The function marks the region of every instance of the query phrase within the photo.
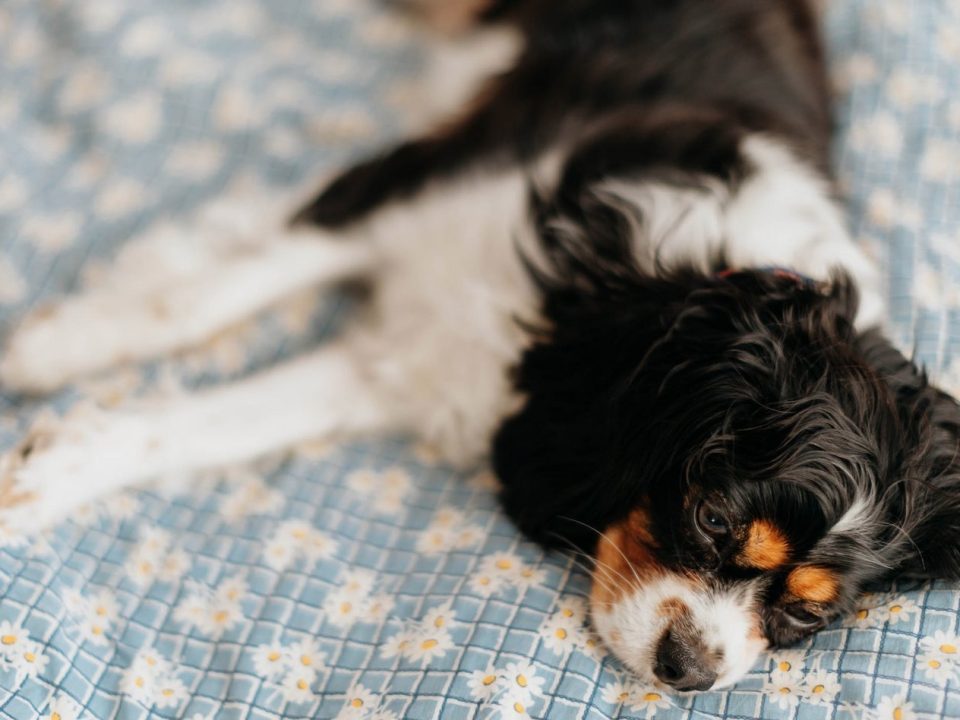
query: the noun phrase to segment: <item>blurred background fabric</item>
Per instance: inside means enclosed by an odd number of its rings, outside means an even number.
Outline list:
[[[459,469],[439,464],[430,449],[395,437],[362,442],[306,444],[288,457],[216,473],[188,486],[172,482],[106,499],[51,532],[31,540],[0,534],[0,716],[8,718],[650,718],[960,718],[959,591],[944,583],[884,588],[866,598],[858,611],[794,650],[764,655],[749,677],[733,689],[680,698],[635,684],[591,633],[584,608],[589,582],[579,559],[544,552],[522,538],[497,508],[494,480],[485,468]],[[400,135],[414,106],[422,38],[372,0],[6,0],[0,7],[0,339],[29,307],[99,280],[110,257],[143,232],[189,233],[195,214],[213,199],[238,191],[289,192]],[[960,3],[956,0],[830,0],[827,21],[839,105],[837,163],[853,231],[883,270],[889,302],[889,330],[903,350],[914,352],[938,382],[960,391]],[[106,405],[240,376],[330,338],[350,315],[347,300],[310,292],[179,357],[95,378],[41,402],[0,395],[0,447],[10,447],[36,417],[91,400]]]

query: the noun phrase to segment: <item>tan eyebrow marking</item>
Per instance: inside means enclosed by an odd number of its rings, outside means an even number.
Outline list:
[[[746,540],[741,551],[737,557],[737,563],[742,566],[766,570],[773,570],[783,565],[788,560],[790,552],[790,545],[783,533],[777,526],[768,520],[760,519],[753,521],[749,527]]]
[[[796,568],[788,575],[786,583],[788,591],[798,598],[809,602],[824,603],[831,602],[837,598],[839,586],[839,580],[835,572],[820,566],[809,565]]]

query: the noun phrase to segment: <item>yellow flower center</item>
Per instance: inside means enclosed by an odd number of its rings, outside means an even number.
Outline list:
[[[644,701],[649,702],[656,702],[661,701],[662,697],[659,693],[648,693],[644,695]]]
[[[300,657],[301,664],[305,666],[310,666],[313,662],[312,657],[305,654]]]
[[[893,720],[903,720],[904,714],[902,708],[898,707],[893,710]]]
[[[17,641],[17,636],[13,635],[5,635],[0,638],[0,642],[4,645],[14,645]]]
[[[143,678],[144,677],[139,677],[135,678],[134,683],[136,687],[141,688],[144,686],[145,682]]]
[[[821,684],[817,684],[811,691],[815,694],[822,694],[825,690],[825,686]]]
[[[944,644],[940,646],[940,651],[946,654],[957,654],[957,648],[955,645],[947,643],[949,644]]]
[[[50,720],[62,720],[62,716],[57,712],[53,712],[51,715]]]
[[[228,617],[228,613],[222,610],[215,613],[213,617],[214,621],[218,623],[224,623]]]
[[[103,631],[103,627],[99,626],[96,625],[91,628],[91,632],[95,635],[102,635]]]
[[[900,613],[903,609],[904,608],[900,605],[894,605],[889,608],[891,613],[896,614]]]
[[[363,707],[364,703],[362,699],[360,698],[354,698],[351,702],[351,706],[358,709]]]
[[[482,682],[484,686],[489,686],[493,684],[496,680],[496,675],[491,674],[484,677]]]
[[[791,694],[791,688],[787,687],[781,687],[778,692],[782,695],[787,695]]]
[[[26,661],[31,663],[35,662],[37,656],[33,653],[28,651],[24,655],[24,657]]]
[[[162,690],[162,694],[166,697],[171,697],[174,693],[173,689],[170,688],[166,688]]]
[[[292,532],[293,537],[299,540],[306,538],[307,534],[305,530],[301,529],[297,529]]]
[[[421,649],[428,650],[433,648],[438,645],[438,641],[434,639],[426,639],[421,645]]]
[[[567,631],[563,628],[558,628],[555,632],[556,637],[562,640],[567,638]]]
[[[507,559],[501,559],[497,561],[496,566],[498,569],[505,570],[509,570],[512,566],[512,562]]]
[[[490,583],[490,579],[489,578],[484,576],[484,577],[479,578],[478,582],[480,585],[485,586],[489,584]]]
[[[348,602],[343,602],[340,606],[340,612],[343,614],[348,614],[352,609],[352,604]]]
[[[519,686],[524,688],[528,686],[528,680],[525,675],[521,674],[517,674],[516,681]]]
[[[618,697],[618,701],[622,702],[626,701],[630,696],[631,695],[627,692],[621,692]]]
[[[866,619],[869,615],[869,609],[861,609],[857,611],[856,616],[858,620],[862,620]]]
[[[514,710],[519,714],[523,714],[525,713],[525,709],[523,705],[519,702],[516,702],[513,707]]]
[[[434,626],[437,628],[442,628],[445,624],[445,619],[442,617],[438,617],[434,622]]]
[[[299,678],[296,684],[298,689],[303,690],[307,690],[309,686],[308,682],[304,678]]]
[[[152,572],[153,567],[151,563],[147,562],[142,562],[139,567],[140,571],[144,574],[148,574]]]
[[[534,573],[533,570],[528,568],[524,570],[521,574],[524,578],[528,578],[532,577]]]
[[[785,661],[779,662],[778,668],[780,671],[787,672],[791,670],[792,666],[789,662]]]
[[[568,608],[567,608],[562,611],[563,615],[568,618],[571,618],[574,614],[572,610]]]
[[[102,616],[106,615],[107,611],[105,607],[101,606],[96,609],[96,613],[98,616]]]
[[[146,659],[146,663],[150,666],[155,666],[157,662],[155,658],[151,656],[147,656]]]
[[[932,659],[928,661],[928,666],[933,669],[939,669],[941,666],[941,662],[937,660],[933,659]]]
[[[267,655],[267,659],[271,662],[275,662],[280,659],[281,655],[279,651],[274,650]]]

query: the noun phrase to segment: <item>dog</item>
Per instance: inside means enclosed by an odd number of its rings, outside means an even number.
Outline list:
[[[392,432],[416,433],[459,464],[491,456],[506,512],[526,534],[548,547],[572,546],[593,556],[591,617],[606,645],[639,677],[683,692],[735,684],[765,647],[793,644],[849,610],[867,585],[899,576],[960,578],[960,408],[882,336],[881,278],[847,233],[830,169],[831,103],[816,7],[806,0],[424,0],[407,4],[451,31],[512,38],[495,74],[454,113],[428,131],[341,173],[285,225],[269,226],[270,240],[169,285],[93,291],[32,314],[10,335],[0,369],[4,388],[46,393],[92,371],[185,348],[301,287],[361,280],[370,287],[367,304],[343,336],[315,352],[253,377],[143,409],[114,409],[33,434],[3,461],[13,499],[3,511],[4,527],[37,529],[67,516],[79,504],[144,478],[248,460],[310,438]]]

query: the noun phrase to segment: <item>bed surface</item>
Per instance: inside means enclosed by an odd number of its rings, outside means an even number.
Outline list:
[[[941,583],[886,588],[866,599],[860,611],[792,651],[764,655],[752,673],[734,689],[679,699],[636,685],[594,639],[585,616],[586,575],[571,557],[544,553],[522,538],[497,508],[494,480],[484,468],[454,469],[437,462],[431,450],[393,437],[361,443],[304,445],[288,459],[224,471],[184,488],[140,490],[108,499],[38,539],[0,538],[0,717],[11,718],[602,718],[960,718],[958,588]],[[86,0],[70,3],[6,0],[0,7],[0,338],[29,306],[94,281],[106,261],[130,238],[162,222],[185,220],[209,200],[243,185],[281,191],[332,169],[399,133],[419,55],[409,30],[382,13],[373,0],[166,0]],[[915,351],[938,382],[960,391],[960,1],[831,0],[827,22],[840,106],[841,139],[836,154],[854,233],[883,268],[889,304],[889,330],[903,350]],[[39,413],[64,410],[90,398],[107,404],[179,385],[198,387],[264,367],[333,335],[350,312],[343,299],[309,294],[178,358],[81,384],[43,402],[0,396],[0,447],[10,446]]]

